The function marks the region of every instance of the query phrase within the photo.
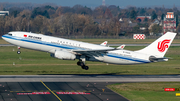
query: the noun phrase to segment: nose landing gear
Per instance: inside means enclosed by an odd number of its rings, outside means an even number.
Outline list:
[[[20,54],[21,53],[20,48],[18,45],[18,49],[17,54]]]

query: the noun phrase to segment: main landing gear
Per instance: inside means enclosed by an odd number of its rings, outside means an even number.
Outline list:
[[[21,53],[20,48],[18,45],[18,49],[17,54],[20,54]]]
[[[89,68],[90,67],[86,66],[82,60],[79,60],[77,63],[77,65],[82,67],[82,69],[88,70]]]

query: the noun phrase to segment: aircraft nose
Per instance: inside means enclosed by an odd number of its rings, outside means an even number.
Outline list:
[[[2,39],[5,40],[6,40],[6,35],[1,36]]]
[[[0,37],[2,38],[3,39],[4,39],[4,35]]]
[[[3,40],[4,35],[0,37],[2,38]]]

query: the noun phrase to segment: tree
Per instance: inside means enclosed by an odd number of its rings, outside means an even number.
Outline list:
[[[112,15],[110,9],[107,8],[104,15],[105,18],[108,19],[112,18]]]
[[[33,20],[31,25],[32,27],[33,32],[41,33],[42,32],[43,24],[43,18],[44,20],[43,16],[39,15],[37,16],[35,16],[37,17]]]
[[[102,8],[96,8],[93,12],[93,17],[97,19],[102,19],[104,14],[104,12]]]
[[[139,15],[143,15],[141,16],[145,15],[146,12],[144,8],[141,8],[139,13],[141,14]]]
[[[47,5],[46,4],[45,9],[51,9],[55,10],[55,8],[49,5]]]
[[[74,9],[69,7],[61,7],[60,12],[62,13],[60,14],[70,13],[74,13]]]
[[[4,31],[5,27],[4,29],[5,25],[4,27],[5,23],[5,21],[4,17],[1,16],[0,19],[0,35],[3,35],[5,33]]]
[[[47,18],[50,18],[49,13],[48,14],[47,10],[46,10],[41,14]]]
[[[38,12],[39,7],[36,8],[32,11],[31,18],[35,18],[39,13]]]
[[[3,11],[3,7],[4,8],[2,4],[0,6],[0,11]]]
[[[165,15],[164,12],[161,16],[161,20],[164,20]]]
[[[10,14],[14,17],[18,17],[16,16],[21,12],[19,12],[16,10],[14,11]]]
[[[135,20],[137,16],[137,12],[133,9],[130,13],[130,18]]]
[[[90,8],[86,7],[80,7],[75,9],[77,10],[75,12],[78,14],[91,15],[92,15],[92,10]]]
[[[140,27],[141,26],[137,25],[133,27],[133,32],[138,33],[140,32]]]
[[[105,22],[103,32],[107,34],[109,36],[118,36],[120,32],[120,28],[121,26],[119,21],[120,20],[116,18],[112,18],[111,20],[107,22],[107,19]]]
[[[176,28],[179,24],[179,21],[178,16],[179,18],[178,14],[175,15],[176,19]]]
[[[99,29],[97,24],[90,24],[86,26],[83,30],[84,35],[92,36],[93,35],[100,35],[101,33]]]
[[[110,5],[108,8],[111,12],[113,17],[114,16],[118,16],[118,15],[120,12],[120,8],[119,7],[114,5]]]
[[[47,17],[45,18],[50,18],[49,13],[48,14],[47,10],[42,10],[42,9],[38,7],[36,8],[32,11],[32,13],[31,18],[35,18],[37,15],[41,15]]]
[[[152,14],[151,19],[152,17],[152,21],[153,20],[157,18],[157,15],[155,11],[153,11]]]
[[[160,26],[156,24],[152,26],[151,32],[153,32],[155,34],[162,33],[162,26]]]
[[[180,24],[179,24],[176,29],[176,32],[179,33],[180,31]]]
[[[144,22],[148,22],[148,18],[146,17],[145,16]]]

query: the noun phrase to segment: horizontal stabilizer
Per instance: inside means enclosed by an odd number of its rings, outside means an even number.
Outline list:
[[[159,62],[164,61],[168,61],[169,58],[163,57],[165,58],[157,58],[153,56],[150,56],[149,59],[151,62]]]

